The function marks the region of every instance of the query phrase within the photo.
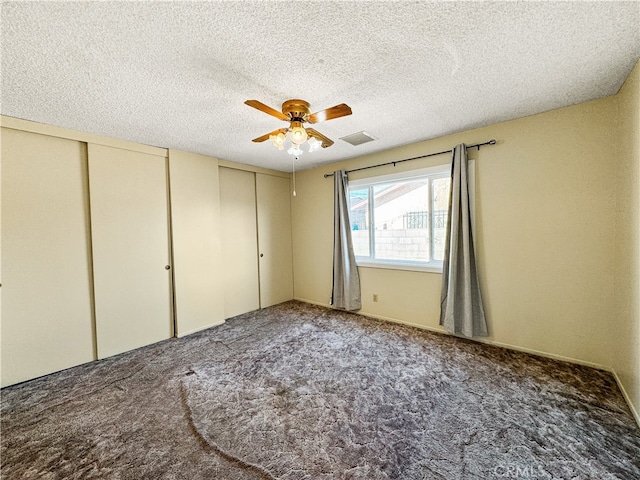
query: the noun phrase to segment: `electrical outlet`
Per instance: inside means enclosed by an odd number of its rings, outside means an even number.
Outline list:
[[[378,302],[378,296],[377,294],[373,294],[373,302]]]

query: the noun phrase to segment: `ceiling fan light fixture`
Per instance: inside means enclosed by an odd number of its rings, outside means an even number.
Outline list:
[[[298,144],[292,143],[291,147],[286,152],[290,155],[297,157],[303,154],[303,151]]]
[[[279,149],[279,150],[283,150],[286,137],[285,137],[284,133],[281,132],[276,135],[270,135],[269,138],[275,147]]]
[[[308,140],[309,148],[309,152],[312,152],[318,149],[322,146],[322,142],[314,137],[310,137]]]
[[[308,138],[308,135],[301,122],[297,121],[293,121],[291,124],[290,135],[292,143],[299,145],[303,144]]]
[[[289,122],[289,128],[282,128],[253,139],[252,141],[258,143],[263,142],[269,139],[276,148],[283,151],[285,142],[289,139],[291,145],[287,152],[297,156],[303,153],[301,146],[308,141],[309,146],[307,151],[312,152],[321,148],[326,148],[332,146],[334,141],[312,128],[305,129],[303,124],[308,123],[314,124],[319,122],[343,117],[352,114],[351,108],[343,103],[327,109],[310,114],[309,103],[300,99],[291,99],[283,103],[281,112],[262,103],[257,100],[247,100],[243,103],[249,106],[281,120]]]

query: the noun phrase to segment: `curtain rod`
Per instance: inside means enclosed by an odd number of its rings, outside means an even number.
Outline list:
[[[406,159],[388,162],[380,164],[374,165],[348,170],[345,172],[347,173],[369,169],[383,166],[392,165],[395,167],[396,164],[408,161],[419,159],[450,153],[454,150],[452,149],[443,151],[410,158]],[[472,148],[477,148],[479,152],[481,146],[490,145],[495,145],[497,140],[493,139],[486,142],[470,145],[465,146],[467,149]],[[324,179],[334,175],[334,173],[330,173],[328,174],[324,174]]]

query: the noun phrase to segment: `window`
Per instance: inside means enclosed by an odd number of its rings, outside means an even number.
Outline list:
[[[416,171],[349,181],[350,220],[353,244],[358,266],[364,266],[441,272],[444,255],[444,247],[447,221],[450,178],[450,164]],[[471,190],[473,183],[472,161],[469,165],[469,179]]]

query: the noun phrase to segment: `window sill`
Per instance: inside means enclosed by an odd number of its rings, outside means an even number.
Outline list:
[[[431,264],[403,263],[399,263],[392,261],[372,260],[356,259],[356,263],[358,267],[387,269],[396,270],[401,270],[422,272],[437,273],[441,274],[443,269],[442,264],[435,263]]]

